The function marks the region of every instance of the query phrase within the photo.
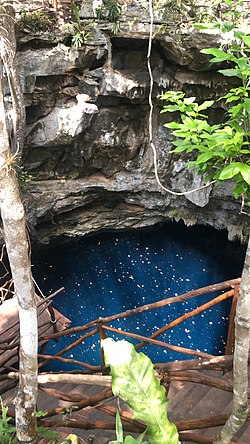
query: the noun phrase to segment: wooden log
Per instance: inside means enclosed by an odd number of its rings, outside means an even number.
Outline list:
[[[74,374],[64,373],[54,374],[49,373],[45,374],[38,374],[38,383],[43,384],[60,382],[61,383],[70,383],[79,384],[96,385],[106,387],[111,387],[111,376],[95,375],[90,375]]]
[[[216,436],[206,435],[208,436],[203,435],[199,435],[195,433],[187,432],[180,432],[179,436],[181,441],[184,442],[192,442],[200,444],[213,444],[213,443],[215,440]],[[236,441],[231,441],[230,444],[241,444],[240,441],[234,442]]]
[[[233,392],[233,381],[226,381],[219,378],[201,374],[202,373],[192,371],[188,371],[183,373],[179,372],[174,373],[174,372],[165,373],[161,380],[163,387],[164,385],[164,381],[184,381],[191,382],[214,387],[218,389],[230,392]],[[250,398],[250,390],[248,390],[248,398]]]
[[[92,396],[85,399],[78,403],[74,403],[74,411],[78,411],[86,407],[90,406],[94,406],[102,401],[107,400],[113,397],[113,394],[111,388],[109,388],[103,390],[95,395]],[[53,416],[59,415],[63,413],[67,413],[67,408],[65,407],[58,407],[46,413],[45,417],[47,418]]]
[[[229,416],[229,415],[224,414],[226,415],[223,415],[209,416],[197,419],[185,419],[181,421],[175,421],[176,426],[179,431],[190,430],[203,429],[207,429],[211,427],[218,427],[225,424]]]
[[[223,380],[221,378],[210,376],[196,371],[192,371],[180,372],[167,372],[161,375],[162,377],[161,381],[163,386],[165,381],[186,381],[214,387],[224,391],[233,392],[233,381]]]
[[[119,413],[123,423],[125,422],[129,424],[135,425],[140,429],[141,429],[140,433],[144,431],[146,427],[146,425],[139,421],[132,418],[132,413],[128,411],[119,409]],[[117,408],[108,404],[103,404],[105,405],[97,405],[96,408],[101,411],[113,417],[116,417]]]
[[[104,326],[103,324],[103,329],[114,332],[121,335],[130,337],[141,340],[148,343],[153,344],[166,348],[170,349],[174,351],[186,354],[205,358],[210,358],[214,356],[212,355],[198,351],[193,350],[182,347],[169,344],[166,343],[158,340],[148,338],[141,335],[135,334],[125,331],[116,329],[112,327]]]
[[[201,435],[190,432],[190,430],[205,429],[209,427],[216,427],[224,424],[223,422],[228,415],[220,415],[217,417],[205,418],[194,420],[179,421],[175,422],[180,435],[180,439],[190,441],[192,440],[187,438],[190,436],[196,437]],[[60,417],[52,420],[45,419],[40,421],[40,425],[48,427],[64,427],[86,429],[97,429],[101,428],[110,430],[114,430],[115,426],[114,422],[105,422],[101,421],[90,422],[82,420],[69,419],[65,424]],[[125,430],[133,432],[141,433],[143,425],[135,421],[133,424],[125,420],[123,425]],[[193,440],[192,442],[207,442],[205,441],[197,441]],[[182,428],[187,425],[187,429]],[[214,441],[206,441],[210,443]],[[109,411],[107,409],[106,413]],[[188,432],[184,430],[189,430]],[[240,444],[239,442],[236,444]]]
[[[10,381],[0,385],[0,396],[16,387],[18,381],[16,380],[14,381]],[[9,412],[8,410],[8,414],[9,416]]]
[[[191,318],[197,315],[207,309],[212,307],[213,306],[234,295],[234,290],[231,290],[219,296],[200,306],[193,310],[188,313],[186,313],[178,318],[177,318],[168,324],[164,326],[151,335],[150,338],[155,338],[172,328],[173,328],[186,320]],[[145,342],[142,342],[136,345],[136,349],[139,349],[146,345]]]
[[[57,383],[59,382],[62,383],[85,384],[90,385],[95,385],[107,387],[111,387],[111,376],[93,375],[78,374],[66,373],[40,373],[38,376],[38,384]],[[7,375],[9,379],[19,379],[19,372],[11,372]]]
[[[102,421],[98,421],[92,422],[84,420],[68,420],[63,422],[62,418],[58,418],[50,419],[43,419],[38,421],[38,425],[46,427],[62,427],[73,428],[71,429],[77,428],[87,430],[101,429],[102,430],[115,430],[115,422]],[[131,424],[127,424],[125,423],[123,427],[124,431],[135,433],[140,433],[141,429]]]
[[[156,370],[160,373],[175,371],[177,372],[179,371],[188,370],[195,369],[193,370],[200,369],[211,369],[220,371],[225,368],[229,369],[232,368],[233,356],[218,356],[208,359],[209,358],[190,359],[192,360],[175,361],[164,363],[155,363],[154,366]]]
[[[225,424],[230,415],[228,414],[223,414],[221,415],[211,416],[205,417],[198,419],[191,419],[179,421],[174,421],[178,430],[179,431],[190,430],[203,429],[217,427]],[[249,412],[248,419],[250,418],[250,414]]]
[[[69,393],[62,392],[51,388],[44,387],[44,386],[39,384],[38,387],[39,389],[47,395],[54,398],[69,402],[80,402],[83,400],[83,396],[81,394]]]

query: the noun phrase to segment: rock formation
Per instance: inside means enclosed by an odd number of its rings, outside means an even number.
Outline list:
[[[240,202],[232,199],[230,182],[218,187],[210,187],[185,196],[172,196],[159,187],[154,177],[153,156],[149,143],[148,130],[149,107],[148,103],[149,81],[147,66],[147,54],[149,30],[149,19],[147,10],[143,2],[130,2],[120,20],[120,30],[115,36],[112,32],[112,23],[94,18],[92,1],[85,1],[81,11],[82,22],[86,29],[86,38],[79,49],[72,46],[73,27],[70,23],[46,32],[34,32],[25,28],[18,32],[18,62],[24,91],[27,117],[27,134],[23,160],[25,170],[34,178],[25,186],[24,197],[28,211],[28,219],[31,231],[38,241],[45,243],[61,235],[73,237],[102,230],[118,230],[139,228],[170,220],[183,220],[187,225],[204,224],[220,229],[227,228],[230,240],[237,237],[244,241],[248,233],[248,217],[240,213]],[[186,156],[170,155],[172,135],[163,125],[170,116],[160,113],[162,104],[158,96],[168,89],[181,89],[200,99],[215,99],[225,92],[228,80],[211,70],[207,56],[200,54],[200,49],[218,44],[219,36],[163,22],[158,17],[154,26],[154,37],[151,56],[154,84],[153,96],[154,102],[154,140],[158,155],[158,170],[162,183],[170,189],[184,192],[200,185],[202,181],[194,172],[185,166]],[[223,110],[216,104],[210,117],[214,122],[222,118]]]

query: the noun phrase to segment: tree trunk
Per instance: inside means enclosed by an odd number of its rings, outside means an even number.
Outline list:
[[[25,213],[19,190],[18,181],[15,169],[15,158],[11,153],[10,138],[8,133],[4,101],[3,82],[3,69],[10,57],[10,64],[14,53],[9,53],[15,46],[15,42],[8,40],[14,36],[13,28],[14,24],[12,17],[13,13],[12,8],[6,6],[0,18],[0,46],[1,55],[0,78],[0,199],[0,206],[4,237],[19,307],[20,333],[20,364],[19,387],[15,402],[17,438],[19,443],[33,443],[36,438],[36,410],[37,388],[37,320],[35,293],[31,270],[29,243],[27,234]]]
[[[248,412],[248,399],[247,395],[248,387],[248,361],[250,334],[250,241],[249,239],[241,281],[238,303],[236,311],[235,326],[235,341],[234,364],[234,386],[233,409],[231,415],[213,444],[229,444],[234,436],[246,421]]]

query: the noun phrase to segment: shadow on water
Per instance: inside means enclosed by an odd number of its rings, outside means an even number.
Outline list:
[[[143,230],[130,232],[104,233],[87,237],[72,242],[54,243],[36,251],[33,256],[35,278],[45,294],[52,292],[61,286],[65,286],[65,292],[54,298],[54,306],[72,320],[72,326],[82,325],[99,317],[103,317],[145,304],[186,292],[190,290],[240,276],[246,248],[237,242],[228,242],[226,232],[204,227],[186,227],[181,223],[170,223]],[[168,340],[172,344],[203,351],[217,355],[224,354],[230,306],[230,300],[226,301],[183,323],[158,338]],[[166,323],[208,301],[212,297],[208,295],[148,312],[111,323],[114,327],[148,336]],[[91,363],[100,364],[99,342],[96,335],[63,356]],[[188,358],[173,351],[149,345],[143,349],[155,363]],[[47,352],[55,353],[74,340],[64,337],[58,343],[52,342]],[[48,368],[55,370],[73,368],[57,361]]]

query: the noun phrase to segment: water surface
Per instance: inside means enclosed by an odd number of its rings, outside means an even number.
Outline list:
[[[34,253],[35,277],[46,295],[64,285],[66,291],[54,299],[54,306],[71,319],[73,326],[85,324],[94,319],[117,313],[165,298],[184,293],[190,290],[240,276],[244,258],[245,248],[237,243],[228,242],[226,233],[203,227],[186,227],[182,224],[173,223],[133,232],[105,233],[62,244],[54,244]],[[230,306],[231,301],[227,300],[161,335],[159,339],[166,339],[169,343],[217,355],[224,354]],[[211,299],[211,294],[176,304],[110,323],[114,327],[148,336],[167,323]],[[86,362],[100,364],[99,342],[97,335],[94,340],[90,338],[83,344],[64,355]],[[150,345],[143,349],[154,362],[160,362],[191,357]],[[57,343],[53,342],[48,350],[55,353],[74,339],[65,338]],[[73,368],[58,362],[53,363],[53,370]]]

